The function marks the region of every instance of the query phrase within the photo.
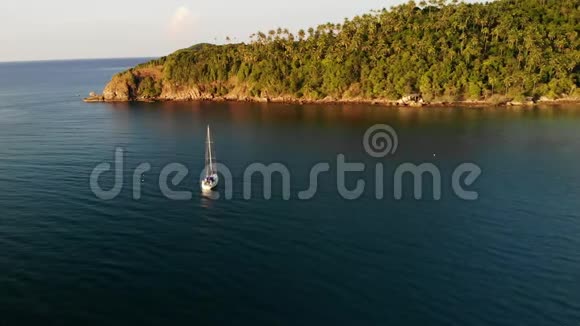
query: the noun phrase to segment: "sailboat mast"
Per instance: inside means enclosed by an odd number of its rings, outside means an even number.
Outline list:
[[[208,170],[209,175],[213,174],[214,173],[213,168],[212,151],[211,146],[211,138],[209,124],[207,127],[207,136],[209,161]]]

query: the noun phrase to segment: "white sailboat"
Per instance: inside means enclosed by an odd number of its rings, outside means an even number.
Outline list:
[[[218,185],[219,177],[218,179],[217,169],[215,165],[215,159],[214,155],[212,151],[212,145],[210,129],[208,124],[207,131],[206,147],[205,158],[205,172],[206,170],[205,176],[201,181],[201,187],[203,191],[210,191],[214,189]]]

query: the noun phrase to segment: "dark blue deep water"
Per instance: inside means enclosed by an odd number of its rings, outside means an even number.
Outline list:
[[[207,103],[84,104],[80,98],[92,90],[99,91],[113,74],[143,59],[0,64],[0,325],[192,325],[210,323],[249,325],[506,325],[580,325],[580,106],[536,109],[395,109],[356,105],[301,106],[272,104]],[[205,125],[212,125],[217,156],[233,173],[234,199],[209,199],[200,194],[198,179],[204,163]],[[426,181],[424,200],[414,200],[410,181],[406,181],[403,200],[393,199],[393,169],[402,162],[433,163],[442,171],[442,200],[431,199],[432,182]],[[243,200],[243,170],[253,162],[285,164],[291,172],[291,199],[282,200],[281,178],[274,177],[272,200],[263,199],[259,177],[252,180],[253,199]],[[116,147],[125,149],[123,190],[114,200],[102,201],[90,190],[89,175],[100,162],[112,162]],[[362,139],[366,129],[378,123],[389,124],[399,133],[399,147],[394,155],[375,159],[364,152]],[[353,189],[357,178],[366,180],[365,194],[355,200],[345,200],[337,193],[336,164],[337,154],[366,165],[366,172],[349,174],[346,185]],[[479,192],[478,201],[461,201],[451,189],[451,171],[462,162],[475,162],[484,172],[470,188]],[[186,179],[171,189],[192,191],[192,199],[184,201],[168,200],[158,186],[161,168],[174,161],[190,169]],[[308,201],[298,200],[297,193],[307,187],[310,167],[317,162],[329,162],[332,171],[320,177],[317,195]],[[133,200],[132,171],[142,162],[153,166],[140,181],[143,191],[141,200]],[[375,199],[375,163],[384,163],[384,199]],[[113,173],[103,174],[102,187],[112,186]],[[224,182],[217,191],[224,194]]]

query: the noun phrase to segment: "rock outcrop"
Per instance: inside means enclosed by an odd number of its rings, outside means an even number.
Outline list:
[[[397,101],[397,105],[420,107],[426,104],[426,102],[425,102],[420,94],[411,94],[404,97]]]
[[[122,74],[114,76],[110,82],[106,86],[103,91],[103,97],[105,101],[130,101],[135,99],[133,95],[137,93],[137,86],[134,80],[133,72],[127,72]]]

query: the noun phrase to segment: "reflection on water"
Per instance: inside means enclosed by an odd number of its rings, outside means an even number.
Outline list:
[[[213,207],[212,202],[219,199],[220,197],[220,193],[216,191],[201,191],[200,189],[200,194],[201,194],[200,198],[202,207],[207,208],[209,208]]]
[[[493,119],[553,119],[577,118],[580,114],[580,107],[573,105],[522,107],[461,107],[448,108],[442,107],[404,108],[351,104],[317,105],[303,105],[266,103],[216,102],[190,102],[127,103],[113,103],[101,104],[119,112],[130,110],[133,114],[154,111],[165,119],[169,119],[168,123],[176,122],[171,117],[203,119],[210,116],[228,118],[232,121],[239,122],[251,121],[265,123],[291,123],[297,121],[304,123],[365,123],[371,121],[390,119],[399,124],[411,125],[423,123],[443,123],[457,121],[466,122]]]

